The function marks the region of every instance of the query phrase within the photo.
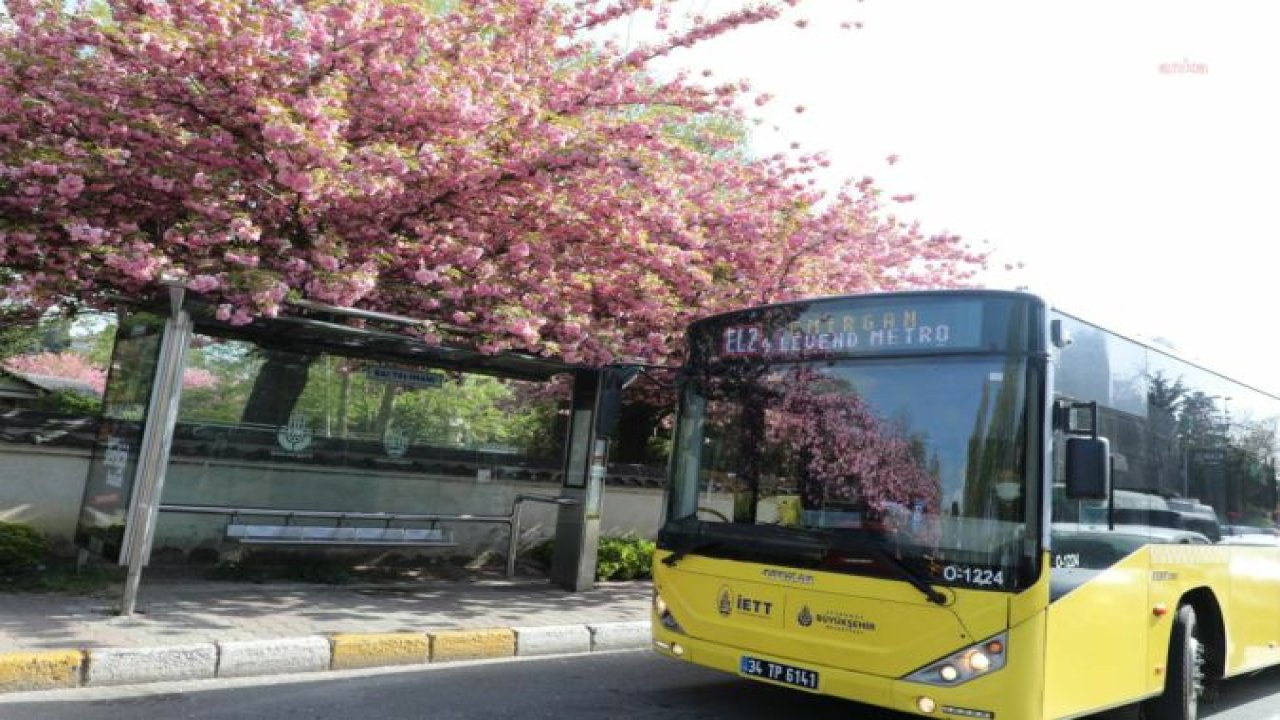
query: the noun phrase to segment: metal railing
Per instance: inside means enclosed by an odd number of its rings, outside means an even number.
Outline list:
[[[520,531],[520,521],[523,504],[532,502],[568,506],[579,504],[575,499],[532,494],[517,494],[513,501],[511,511],[505,515],[418,513],[403,513],[339,511],[289,510],[262,508],[172,504],[161,504],[158,511],[179,514],[226,515],[233,519],[243,515],[287,518],[284,526],[291,526],[293,519],[328,519],[337,520],[336,528],[342,528],[344,523],[351,520],[384,522],[389,529],[392,522],[469,522],[503,524],[507,525],[509,538],[506,562],[506,578],[514,578]],[[356,535],[349,538],[328,540],[321,538],[311,539],[299,544],[315,545],[361,545],[374,546],[385,543],[378,539],[362,540]],[[411,545],[442,545],[437,541],[426,540],[419,542],[399,542],[390,544]],[[280,540],[277,544],[287,544],[288,540]]]

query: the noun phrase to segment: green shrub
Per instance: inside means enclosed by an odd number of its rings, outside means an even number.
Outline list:
[[[656,543],[652,541],[630,536],[604,537],[599,539],[597,551],[596,576],[598,581],[644,579],[651,577],[651,565]],[[546,570],[550,572],[554,555],[554,539],[546,539],[529,548],[524,557]]]
[[[43,536],[28,525],[0,522],[0,575],[15,575],[35,569],[40,565],[46,554],[46,542]]]
[[[596,576],[598,580],[628,580],[649,578],[651,574],[651,566],[655,545],[653,541],[635,537],[605,537],[599,539]]]
[[[124,579],[125,569],[117,566],[100,564],[90,564],[78,569],[74,561],[53,558],[45,565],[41,566],[40,571],[11,576],[5,576],[0,584],[0,592],[59,593],[82,595],[98,595],[106,592]]]
[[[41,397],[36,404],[37,408],[47,412],[70,415],[98,415],[102,410],[102,400],[97,397],[78,392],[67,390],[60,390]]]

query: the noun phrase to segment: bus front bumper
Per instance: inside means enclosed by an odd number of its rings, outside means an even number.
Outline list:
[[[812,663],[700,640],[659,628],[655,634],[652,648],[661,655],[757,681],[810,693],[827,695],[925,717],[946,718],[1017,718],[1023,720],[1039,717],[1038,708],[1025,707],[1019,698],[1030,702],[1034,696],[1011,691],[1001,685],[1020,673],[1003,671],[953,687],[942,687],[911,682]],[[816,687],[808,687],[812,682],[810,673],[816,673]]]

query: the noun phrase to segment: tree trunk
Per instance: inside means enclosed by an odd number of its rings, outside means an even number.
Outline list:
[[[378,416],[375,424],[376,432],[379,437],[385,436],[389,424],[392,417],[392,413],[394,408],[394,401],[399,389],[396,385],[388,384],[385,388]]]
[[[316,357],[288,352],[263,350],[265,361],[260,369],[242,415],[242,422],[272,426],[285,426],[293,410],[307,384],[309,368]]]
[[[347,436],[348,421],[348,407],[350,392],[350,369],[344,369],[341,373],[341,378],[338,405],[337,436],[344,438]]]

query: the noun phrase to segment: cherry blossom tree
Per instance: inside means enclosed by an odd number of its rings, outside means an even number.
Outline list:
[[[766,439],[771,445],[797,449],[801,456],[805,478],[800,488],[806,505],[818,508],[831,501],[856,502],[878,511],[919,506],[925,513],[937,514],[940,500],[940,480],[927,469],[927,463],[909,437],[879,417],[858,394],[847,388],[840,388],[829,379],[811,369],[799,367],[788,373],[783,381],[776,406],[770,410]]]
[[[420,317],[427,341],[466,341],[488,353],[513,348],[590,364],[620,359],[670,360],[687,321],[710,312],[822,293],[966,283],[984,259],[952,235],[929,235],[891,211],[870,178],[856,178],[829,192],[817,180],[828,161],[820,154],[746,157],[719,120],[740,121],[753,96],[746,82],[711,84],[683,75],[662,77],[647,68],[656,59],[747,25],[778,20],[791,3],[760,2],[684,23],[652,43],[628,47],[602,39],[600,28],[648,12],[669,29],[672,4],[663,0],[472,0],[450,4],[420,0],[104,0],[92,12],[64,0],[6,0],[10,22],[0,30],[0,268],[5,273],[0,305],[37,310],[62,302],[106,308],[120,295],[144,296],[177,281],[210,301],[220,319],[237,324],[277,314],[288,300],[304,299]]]
[[[65,351],[61,352],[46,352],[12,356],[3,360],[0,366],[7,370],[18,374],[61,379],[73,381],[89,389],[100,396],[104,393],[107,379],[107,370],[79,352]],[[217,387],[217,378],[206,369],[184,367],[183,384],[187,390],[209,390]]]
[[[47,352],[15,356],[5,359],[3,363],[4,369],[19,374],[62,379],[71,381],[90,389],[99,396],[104,392],[107,374],[105,370],[78,353],[68,351],[59,353]]]

